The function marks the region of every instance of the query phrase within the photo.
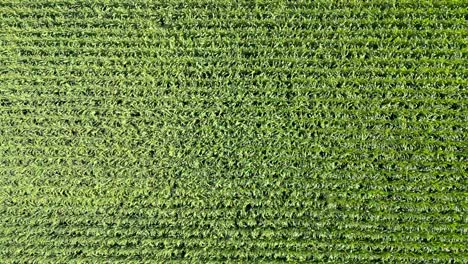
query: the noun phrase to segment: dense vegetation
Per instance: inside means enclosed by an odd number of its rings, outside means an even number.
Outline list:
[[[0,0],[0,263],[87,263],[248,262],[345,262],[468,263],[467,84],[468,3],[464,1],[371,1],[97,0]]]

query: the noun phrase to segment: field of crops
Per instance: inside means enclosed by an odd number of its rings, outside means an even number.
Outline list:
[[[373,1],[131,0],[0,0],[0,263],[226,263],[327,262],[340,263],[468,263],[468,60],[468,1]]]

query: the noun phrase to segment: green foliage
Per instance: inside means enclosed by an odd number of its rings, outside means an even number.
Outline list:
[[[309,262],[356,263],[468,263],[468,154],[467,1],[348,1],[118,0],[0,0],[0,263],[219,263],[234,262],[259,263]]]

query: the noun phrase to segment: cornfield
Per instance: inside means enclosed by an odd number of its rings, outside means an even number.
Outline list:
[[[383,263],[468,263],[468,66],[468,1],[448,1],[208,0],[0,0],[0,263]]]

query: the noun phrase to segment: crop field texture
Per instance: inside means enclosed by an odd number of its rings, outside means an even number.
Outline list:
[[[468,263],[468,46],[468,1],[327,1],[179,0],[0,0],[0,263],[298,263]]]

